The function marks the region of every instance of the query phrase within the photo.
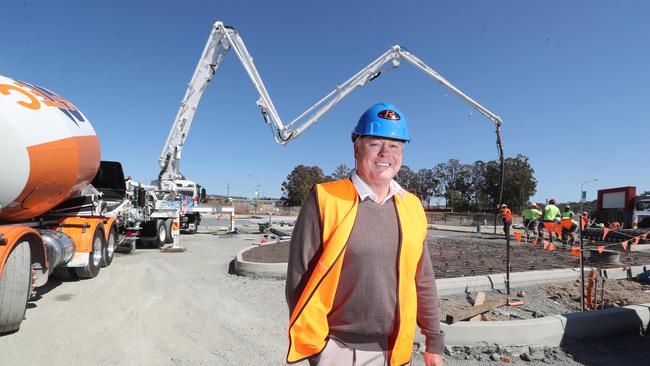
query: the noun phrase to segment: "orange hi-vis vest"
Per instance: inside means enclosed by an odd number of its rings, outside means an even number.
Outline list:
[[[510,209],[508,208],[501,208],[500,210],[502,215],[505,222],[512,222],[512,214]]]
[[[332,308],[338,284],[347,243],[355,221],[360,197],[350,179],[316,185],[322,228],[323,251],[290,317],[289,334],[289,346],[287,362],[295,363],[317,354],[323,350],[329,335],[328,315]],[[415,277],[427,232],[427,222],[420,200],[415,196],[407,192],[403,198],[397,193],[394,197],[400,226],[401,238],[398,251],[398,309],[395,329],[389,337],[389,347],[388,358],[390,366],[405,365],[410,361],[415,333],[417,313],[417,297]]]

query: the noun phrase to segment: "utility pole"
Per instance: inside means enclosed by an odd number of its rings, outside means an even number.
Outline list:
[[[227,198],[230,198],[229,191],[229,183],[227,183]]]
[[[579,230],[580,242],[580,258],[579,262],[580,266],[581,290],[581,311],[585,311],[585,297],[584,274],[584,256],[583,249],[584,249],[582,228],[583,214],[583,203],[586,198],[586,192],[582,189],[586,183],[595,182],[599,179],[593,179],[585,181],[581,185],[580,215],[578,227],[580,231]]]

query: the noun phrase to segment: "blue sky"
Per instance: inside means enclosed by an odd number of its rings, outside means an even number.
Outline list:
[[[528,155],[538,181],[537,202],[553,197],[562,200],[578,200],[581,182],[594,178],[600,182],[588,184],[588,199],[595,198],[595,189],[632,185],[639,191],[650,190],[650,170],[647,166],[650,86],[650,4],[643,1],[377,1],[196,1],[4,1],[0,15],[0,74],[48,87],[75,103],[93,123],[102,145],[102,159],[122,161],[126,173],[146,183],[158,175],[157,160],[214,20],[235,26],[243,38],[284,122],[289,121],[396,43],[406,47],[467,94],[501,117],[506,156]],[[379,101],[391,101],[400,107],[409,119],[413,141],[406,149],[404,162],[416,171],[456,157],[465,163],[497,159],[494,125],[439,85],[406,63],[348,97],[286,148],[275,143],[256,106],[257,95],[234,54],[229,54],[202,100],[183,152],[182,173],[206,186],[209,193],[225,194],[228,183],[232,195],[252,196],[259,183],[261,195],[281,196],[281,183],[297,164],[318,165],[328,174],[340,163],[354,166],[349,134],[364,109]]]

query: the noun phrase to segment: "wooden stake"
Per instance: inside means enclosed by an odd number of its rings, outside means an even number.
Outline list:
[[[482,314],[493,309],[503,306],[507,305],[509,299],[505,298],[499,298],[480,305],[462,309],[455,310],[446,316],[446,320],[447,324],[452,324],[456,322],[470,318],[479,314]]]
[[[476,307],[476,306],[481,305],[484,303],[485,299],[485,292],[478,292],[475,300],[473,305]],[[481,321],[481,314],[479,314],[469,319],[470,322],[476,322]]]

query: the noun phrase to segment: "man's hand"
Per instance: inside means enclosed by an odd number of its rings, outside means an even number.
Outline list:
[[[425,352],[424,355],[424,360],[425,366],[444,366],[443,355],[429,352]]]

